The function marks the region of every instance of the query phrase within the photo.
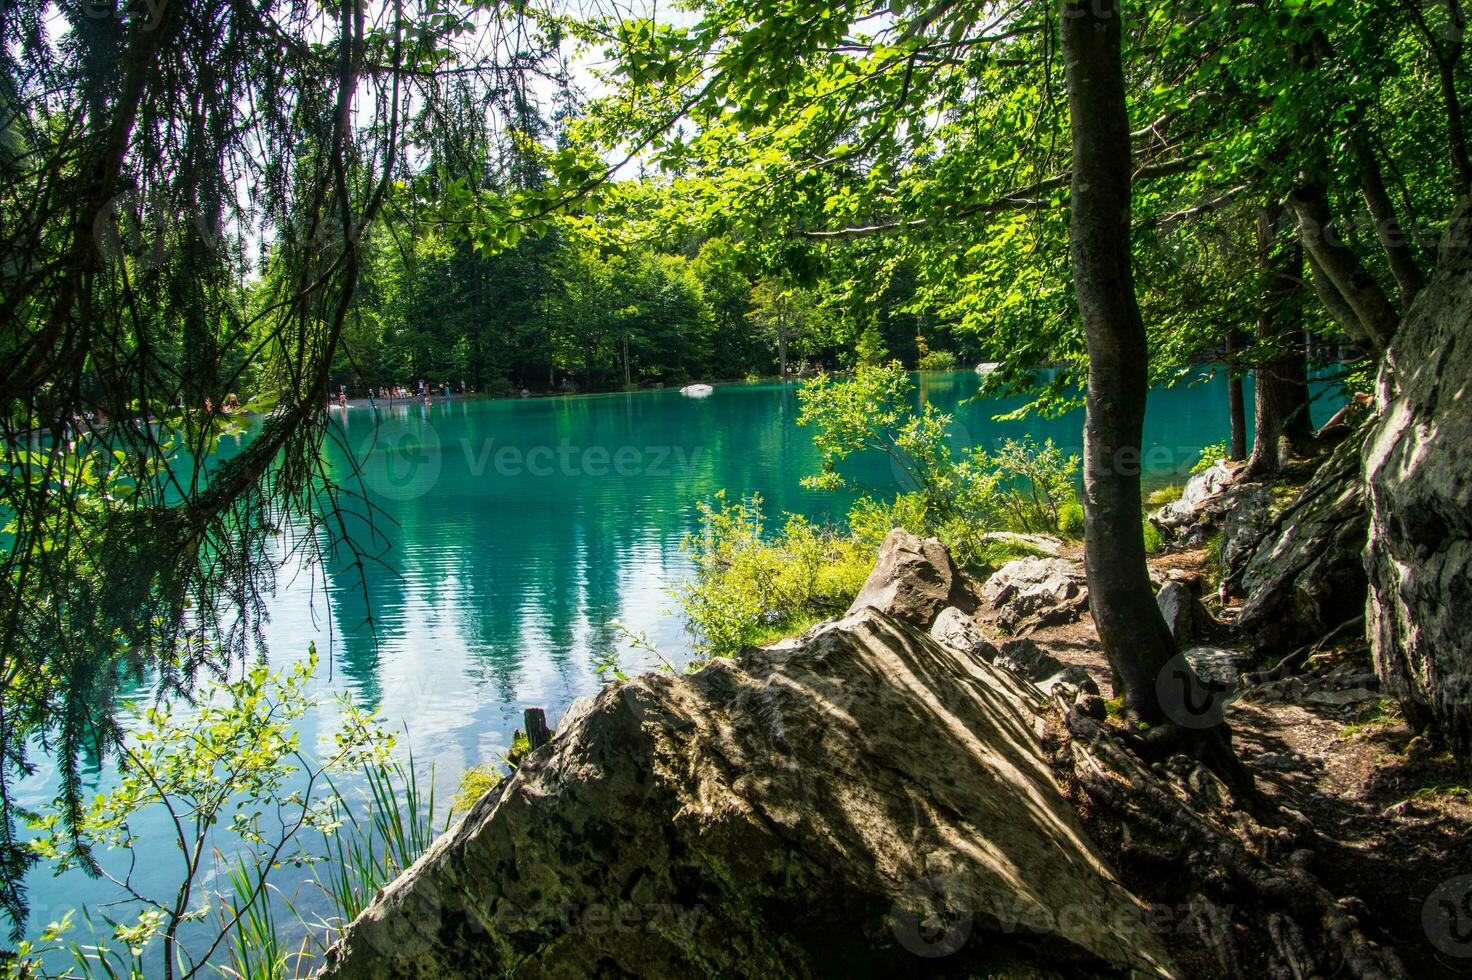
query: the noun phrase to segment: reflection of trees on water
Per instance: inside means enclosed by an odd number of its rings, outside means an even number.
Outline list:
[[[708,399],[687,399],[674,392],[471,403],[399,403],[384,414],[389,419],[428,421],[439,437],[440,468],[429,492],[403,501],[374,498],[390,518],[376,525],[391,545],[382,563],[362,567],[366,590],[343,554],[327,561],[330,600],[340,637],[337,670],[370,700],[379,700],[383,650],[449,626],[466,656],[446,651],[442,683],[471,683],[512,704],[532,681],[578,687],[591,675],[593,656],[619,643],[607,622],[649,612],[650,580],[678,574],[680,539],[696,526],[695,502],[725,488],[732,498],[760,490],[772,529],[791,511],[819,519],[842,517],[849,496],[806,490],[799,480],[818,466],[809,431],[796,426],[799,404],[793,385],[766,384],[720,388]],[[994,449],[1006,438],[1052,439],[1068,453],[1081,450],[1081,413],[1000,423],[993,417],[1024,405],[1024,397],[970,403],[980,378],[967,372],[923,378],[918,397],[957,417],[956,445]],[[1224,378],[1154,394],[1145,445],[1163,447],[1165,466],[1178,473],[1191,466],[1200,447],[1225,437]],[[524,460],[533,449],[552,450],[552,474],[503,471],[495,454],[509,446]],[[885,460],[859,459],[849,476],[887,496],[897,485]],[[372,429],[368,411],[349,410],[346,445],[358,445]],[[583,451],[596,447],[606,454],[608,473],[585,473]],[[621,449],[636,453],[637,472],[615,472],[611,462]],[[368,533],[360,514],[347,518],[350,533]],[[379,627],[379,644],[366,626],[370,611]]]

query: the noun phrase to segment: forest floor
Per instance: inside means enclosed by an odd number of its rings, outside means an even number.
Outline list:
[[[1375,940],[1396,949],[1412,977],[1472,977],[1472,924],[1449,912],[1442,902],[1456,902],[1465,916],[1472,898],[1472,840],[1472,776],[1411,732],[1393,701],[1376,697],[1344,705],[1291,695],[1315,689],[1315,677],[1350,668],[1369,675],[1373,670],[1364,639],[1356,637],[1313,658],[1285,696],[1259,698],[1250,690],[1229,704],[1226,715],[1235,749],[1271,802],[1307,816],[1319,837],[1313,872],[1336,895],[1362,904],[1360,919],[1373,931]],[[1037,630],[1027,635],[1065,663],[1083,665],[1108,697],[1111,693],[1110,672],[1089,615],[1071,623]],[[1212,567],[1205,549],[1154,556],[1149,563],[1158,582],[1179,578],[1212,584]],[[1194,936],[1178,932],[1163,936],[1181,964],[1195,976],[1217,971]],[[1122,866],[1122,879],[1148,903],[1157,883]],[[1229,628],[1237,611],[1204,595],[1211,614]],[[1232,650],[1230,637],[1216,645]]]

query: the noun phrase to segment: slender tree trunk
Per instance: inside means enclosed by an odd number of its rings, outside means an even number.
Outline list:
[[[1244,387],[1239,368],[1239,357],[1244,346],[1241,331],[1235,327],[1230,327],[1226,337],[1226,350],[1228,369],[1227,387],[1230,430],[1229,459],[1235,462],[1247,460],[1247,444]]]
[[[1359,147],[1361,170],[1361,191],[1376,227],[1377,234],[1387,257],[1390,270],[1398,285],[1401,297],[1401,313],[1406,312],[1425,284],[1424,276],[1412,253],[1408,237],[1398,218],[1394,205],[1386,189],[1380,164],[1372,148],[1362,143]]]
[[[1344,241],[1334,223],[1325,188],[1320,184],[1307,184],[1294,191],[1291,202],[1299,220],[1302,241],[1329,282],[1336,288],[1355,315],[1376,354],[1382,353],[1398,326],[1399,316],[1381,286]]]
[[[1130,239],[1132,158],[1121,49],[1121,0],[1063,0],[1061,11],[1062,48],[1065,57],[1074,148],[1071,196],[1071,254],[1075,289],[1086,336],[1089,359],[1085,428],[1084,495],[1086,538],[1085,561],[1093,619],[1130,713],[1154,721],[1164,716],[1157,687],[1162,672],[1178,651],[1159,611],[1149,577],[1142,528],[1140,457],[1148,385],[1146,336],[1133,284]]]
[[[1306,367],[1301,316],[1302,250],[1297,240],[1284,241],[1283,227],[1286,209],[1274,202],[1259,209],[1257,225],[1258,266],[1261,278],[1261,308],[1258,324],[1258,337],[1265,359],[1255,370],[1254,448],[1246,474],[1259,477],[1279,471],[1283,440],[1300,452],[1313,433],[1308,413]]]
[[[1319,266],[1312,252],[1308,251],[1306,256],[1311,274],[1311,282],[1316,294],[1330,316],[1345,333],[1358,344],[1368,349],[1373,349],[1373,345],[1361,322],[1342,295]]]

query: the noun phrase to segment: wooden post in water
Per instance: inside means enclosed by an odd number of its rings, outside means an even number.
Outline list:
[[[550,741],[551,733],[546,721],[544,710],[538,707],[525,709],[524,716],[525,731],[527,736],[530,751],[534,751]]]

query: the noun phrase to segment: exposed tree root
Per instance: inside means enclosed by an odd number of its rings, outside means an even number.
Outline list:
[[[1120,859],[1153,867],[1156,881],[1162,864],[1175,867],[1170,886],[1181,892],[1197,937],[1225,977],[1264,972],[1273,977],[1296,978],[1337,975],[1369,980],[1394,980],[1408,976],[1395,952],[1371,941],[1363,931],[1353,902],[1335,898],[1311,872],[1313,831],[1302,816],[1286,809],[1267,812],[1254,790],[1249,807],[1234,779],[1224,781],[1216,775],[1221,760],[1178,752],[1152,765],[1127,744],[1123,732],[1079,709],[1064,693],[1055,696],[1062,726],[1053,745],[1059,779],[1082,811],[1107,813],[1118,829]],[[1206,744],[1194,739],[1180,744]]]
[[[1240,681],[1244,687],[1275,681],[1301,673],[1313,657],[1330,649],[1352,636],[1364,637],[1365,619],[1361,615],[1336,627],[1316,642],[1302,647],[1284,658],[1271,669],[1243,674]]]

